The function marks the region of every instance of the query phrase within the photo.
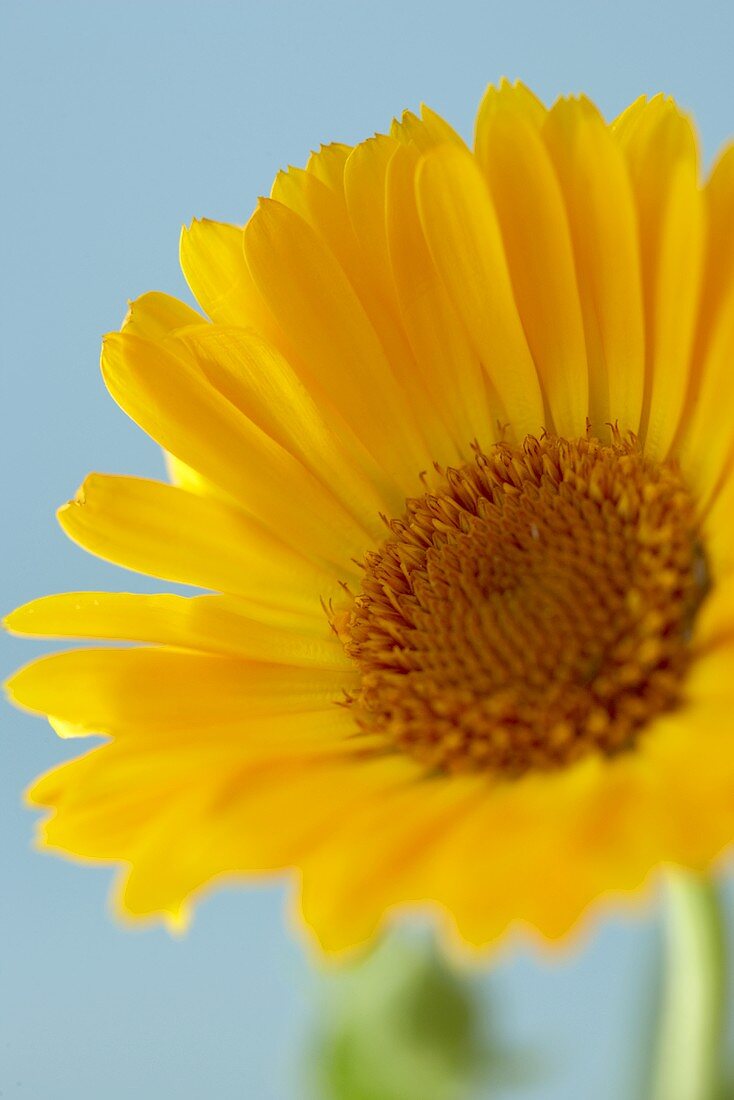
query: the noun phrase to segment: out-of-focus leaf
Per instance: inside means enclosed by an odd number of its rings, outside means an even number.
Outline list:
[[[471,980],[448,966],[425,937],[395,934],[383,941],[372,954],[357,965],[325,977],[319,1031],[314,1054],[315,1099],[320,1100],[464,1100],[476,1094],[477,1083],[495,1075],[493,1071],[507,1068],[488,1040],[479,1002]]]

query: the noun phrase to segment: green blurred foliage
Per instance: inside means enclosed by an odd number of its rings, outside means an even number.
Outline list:
[[[464,1100],[475,1095],[479,1083],[513,1074],[513,1059],[503,1054],[487,1036],[486,1004],[481,1004],[471,979],[449,967],[426,937],[404,933],[389,936],[359,964],[324,977],[319,1027],[311,1057],[314,1100]]]

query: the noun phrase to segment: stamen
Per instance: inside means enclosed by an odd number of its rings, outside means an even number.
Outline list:
[[[651,718],[676,706],[688,661],[692,623],[709,581],[699,537],[693,502],[675,465],[654,463],[643,456],[633,436],[623,441],[615,430],[611,445],[589,438],[572,441],[553,436],[528,437],[521,446],[501,442],[460,469],[437,470],[441,484],[407,503],[403,518],[386,519],[389,535],[379,549],[366,555],[361,590],[349,606],[331,613],[331,622],[362,674],[360,689],[348,699],[359,725],[434,768],[451,771],[489,769],[509,776],[566,765],[593,751],[612,755],[631,748]]]

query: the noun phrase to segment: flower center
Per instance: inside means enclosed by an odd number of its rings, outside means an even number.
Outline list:
[[[707,588],[706,563],[698,537],[694,503],[675,465],[646,460],[632,436],[624,442],[617,432],[608,446],[590,437],[572,441],[549,435],[526,439],[521,446],[499,443],[460,469],[440,470],[440,487],[408,502],[404,517],[388,521],[389,536],[377,550],[366,555],[361,589],[348,611],[333,614],[332,622],[361,673],[361,687],[347,699],[363,731],[378,734],[430,767],[448,771],[487,769],[510,776],[567,765],[593,750],[610,756],[631,747],[649,720],[678,704],[682,678],[689,662],[692,621]]]

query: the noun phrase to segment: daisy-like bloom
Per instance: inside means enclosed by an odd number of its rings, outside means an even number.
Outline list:
[[[302,918],[327,951],[367,942],[390,910],[430,902],[465,943],[489,945],[517,921],[559,938],[601,894],[634,891],[664,862],[707,869],[734,837],[734,146],[701,183],[696,132],[668,98],[640,99],[609,125],[587,99],[562,99],[549,111],[522,85],[490,87],[479,109],[473,150],[435,113],[407,114],[390,131],[355,146],[331,145],[279,176],[244,228],[200,220],[182,233],[181,266],[204,315],[161,293],[146,294],[132,305],[121,332],[105,338],[101,367],[113,398],[170,456],[173,483],[95,473],[60,513],[61,526],[83,548],[135,571],[209,590],[197,596],[76,593],[39,599],[9,616],[16,633],[146,643],[133,647],[88,646],[44,657],[15,674],[9,693],[19,705],[47,716],[61,736],[106,735],[106,742],[37,781],[29,800],[53,811],[42,827],[42,845],[74,856],[123,864],[117,904],[129,916],[184,920],[192,898],[215,879],[289,869],[299,880]]]

